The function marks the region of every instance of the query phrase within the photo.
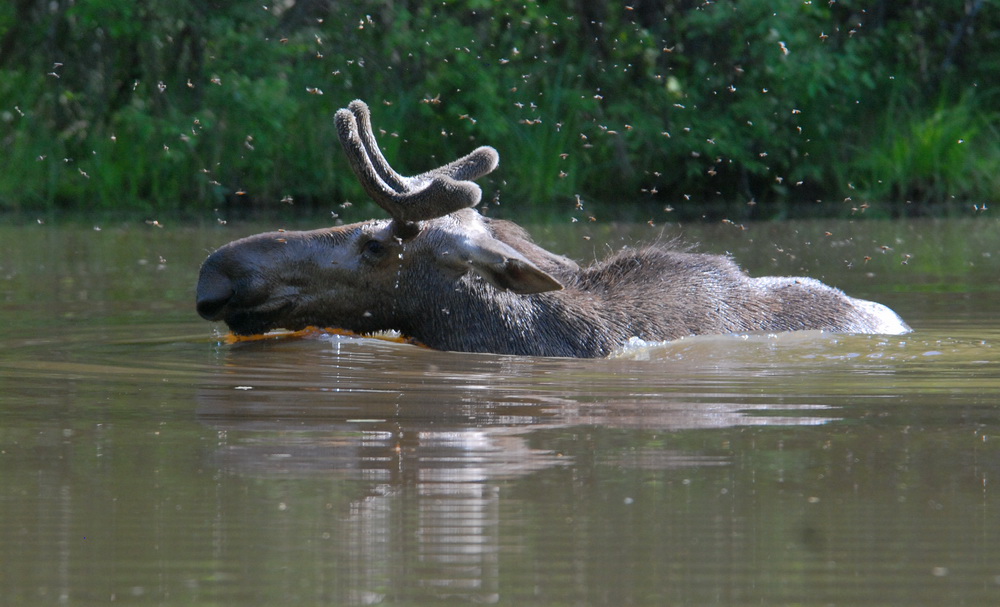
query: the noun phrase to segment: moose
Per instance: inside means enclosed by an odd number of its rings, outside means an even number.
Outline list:
[[[523,228],[512,222],[484,216],[474,209],[483,194],[474,180],[493,171],[499,165],[499,153],[487,145],[438,168],[411,177],[401,175],[390,166],[376,142],[368,106],[357,99],[335,114],[336,128],[351,167],[367,194],[391,217],[311,231],[277,231],[246,237],[220,247],[203,262],[197,286],[197,311],[205,320],[223,320],[235,335],[255,335],[279,328],[333,327],[365,335],[393,330],[438,350],[538,356],[603,357],[624,346],[633,337],[653,343],[694,335],[809,330],[849,333],[902,334],[911,330],[897,314],[880,303],[854,298],[815,279],[799,277],[749,277],[730,257],[692,252],[688,248],[661,243],[623,249],[587,267],[537,246]]]

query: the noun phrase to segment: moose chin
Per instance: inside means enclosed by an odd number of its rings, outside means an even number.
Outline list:
[[[434,349],[538,356],[601,357],[610,354],[634,337],[647,341],[665,341],[693,335],[810,330],[850,333],[902,334],[911,330],[897,314],[881,304],[851,297],[814,279],[799,277],[749,277],[728,257],[693,252],[684,248],[661,244],[625,249],[587,267],[535,245],[526,231],[512,222],[485,217],[472,208],[480,202],[481,190],[473,181],[497,168],[500,156],[492,147],[482,147],[442,167],[411,177],[400,175],[389,165],[375,141],[368,105],[358,99],[336,113],[337,132],[352,168],[367,193],[391,218],[309,231],[270,232],[236,240],[217,249],[203,262],[197,286],[197,310],[204,319],[225,322],[238,336],[263,333],[276,328],[334,327],[364,334],[395,330]]]

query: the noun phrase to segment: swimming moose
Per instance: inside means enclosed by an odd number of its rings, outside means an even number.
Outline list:
[[[206,320],[224,320],[236,335],[260,334],[275,328],[335,327],[361,333],[395,330],[435,349],[543,356],[606,357],[634,337],[649,341],[670,340],[692,335],[803,330],[897,334],[910,330],[892,310],[878,303],[857,299],[811,278],[779,277],[750,278],[728,257],[694,253],[660,245],[624,249],[586,268],[536,245],[522,228],[511,222],[484,217],[472,208],[481,200],[481,190],[473,181],[498,167],[498,152],[485,146],[449,164],[413,177],[402,176],[389,165],[375,142],[368,105],[358,99],[336,113],[337,130],[351,166],[369,196],[392,217],[313,231],[264,233],[231,242],[212,253],[202,265],[197,288],[197,310]]]

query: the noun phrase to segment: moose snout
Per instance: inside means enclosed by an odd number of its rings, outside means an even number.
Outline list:
[[[222,273],[208,269],[203,269],[199,278],[196,291],[196,307],[200,316],[209,321],[219,320],[222,316],[222,311],[236,293],[231,280]]]

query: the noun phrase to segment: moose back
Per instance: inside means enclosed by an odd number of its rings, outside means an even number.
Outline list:
[[[481,200],[481,189],[472,181],[492,171],[499,164],[496,150],[484,146],[449,164],[413,177],[399,175],[385,160],[374,139],[368,106],[357,100],[335,114],[338,133],[353,170],[369,195],[391,218],[311,231],[263,233],[231,242],[212,253],[202,265],[197,287],[197,310],[206,320],[222,320],[238,335],[259,334],[276,328],[335,327],[361,333],[395,330],[435,349],[543,356],[600,357],[619,349],[634,336],[647,341],[665,341],[692,335],[807,330],[853,333],[901,334],[911,330],[897,314],[879,303],[853,298],[814,279],[798,277],[749,277],[728,257],[696,253],[675,246],[656,244],[622,250],[586,268],[537,246],[523,229],[511,222],[484,217],[472,208]]]

